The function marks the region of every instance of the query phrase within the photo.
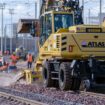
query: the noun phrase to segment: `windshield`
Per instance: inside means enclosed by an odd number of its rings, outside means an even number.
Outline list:
[[[73,15],[71,14],[55,14],[54,16],[54,20],[55,32],[60,28],[68,28],[68,27],[73,25]]]

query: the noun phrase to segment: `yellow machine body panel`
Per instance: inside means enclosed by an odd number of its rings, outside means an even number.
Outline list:
[[[88,33],[84,34],[81,33],[77,34],[69,34],[69,36],[66,34],[61,35],[68,38],[64,40],[63,40],[61,44],[62,44],[61,50],[62,56],[70,59],[75,59],[73,58],[77,59],[76,58],[78,59],[79,58],[81,59],[83,57],[99,56],[105,56],[105,40],[104,36],[105,34],[99,34],[101,35],[95,34],[86,34]],[[95,37],[99,36],[98,37],[98,38]]]
[[[60,29],[55,33],[50,35],[49,37],[44,44],[40,49],[39,51],[40,57],[39,55],[39,60],[42,61],[46,59],[58,58],[65,59],[80,59],[84,58],[84,59],[88,58],[92,56],[99,57],[105,57],[105,31],[104,27],[98,26],[99,25],[95,26],[82,25],[78,26],[74,26],[69,28],[68,30]],[[40,64],[42,63],[41,61]],[[37,62],[39,62],[38,60]]]
[[[43,47],[40,48],[40,54],[43,55],[57,56],[60,56],[60,50],[61,49],[57,48],[56,43],[58,43],[58,47],[60,44],[60,42],[57,42],[56,37],[56,34],[52,34],[46,41],[43,46]]]
[[[39,71],[41,66],[42,66],[44,60],[49,59],[51,59],[57,57],[61,57],[61,53],[60,48],[61,43],[59,39],[59,41],[57,40],[56,39],[56,34],[54,34],[50,35],[50,36],[46,41],[43,46],[39,49],[39,54],[36,60],[35,66],[35,70],[38,71]]]
[[[105,52],[104,54],[105,50],[105,28],[101,26],[95,25],[90,26],[88,25],[77,25],[79,26],[74,26],[69,28],[69,33],[63,34],[62,32],[61,39],[61,56],[65,58],[74,59],[74,58],[77,59],[85,58],[89,57],[88,58],[92,56],[99,57],[105,57]]]

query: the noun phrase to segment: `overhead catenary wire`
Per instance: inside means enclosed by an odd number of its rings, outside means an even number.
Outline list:
[[[94,16],[95,18],[95,16],[99,18],[97,21],[99,21],[99,24],[101,24],[103,16],[100,15],[105,11],[105,7],[104,3],[105,5],[105,0],[90,0],[92,1],[88,0],[80,0],[82,4],[82,1],[84,1],[84,8],[85,6],[84,11],[85,11],[83,16],[84,16],[85,21],[87,16],[88,18],[88,11],[90,8],[91,12],[91,16]],[[94,5],[96,6],[93,6]]]

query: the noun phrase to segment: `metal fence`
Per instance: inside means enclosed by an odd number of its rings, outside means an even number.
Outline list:
[[[37,46],[37,42],[36,44],[37,40],[36,42],[37,38],[29,38],[25,37],[27,38],[19,37],[17,38],[12,38],[12,51],[14,51],[17,47],[22,46],[28,50],[29,51],[31,51],[35,53],[38,51]],[[5,50],[9,50],[10,52],[10,38],[3,38],[3,53]],[[1,37],[0,39],[0,44],[1,42]],[[1,47],[0,49],[1,51]]]

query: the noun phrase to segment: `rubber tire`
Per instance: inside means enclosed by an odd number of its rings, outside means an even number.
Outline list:
[[[61,62],[59,73],[59,88],[62,90],[70,90],[72,85],[72,79],[70,73],[71,75],[70,67],[70,63],[67,63],[63,62],[62,64]],[[63,74],[62,75],[62,73],[63,73]],[[63,79],[62,80],[62,78],[63,78]]]
[[[52,87],[53,85],[53,80],[51,78],[51,71],[50,67],[51,69],[49,61],[46,61],[43,66],[42,71],[42,75],[43,83],[44,87]]]

